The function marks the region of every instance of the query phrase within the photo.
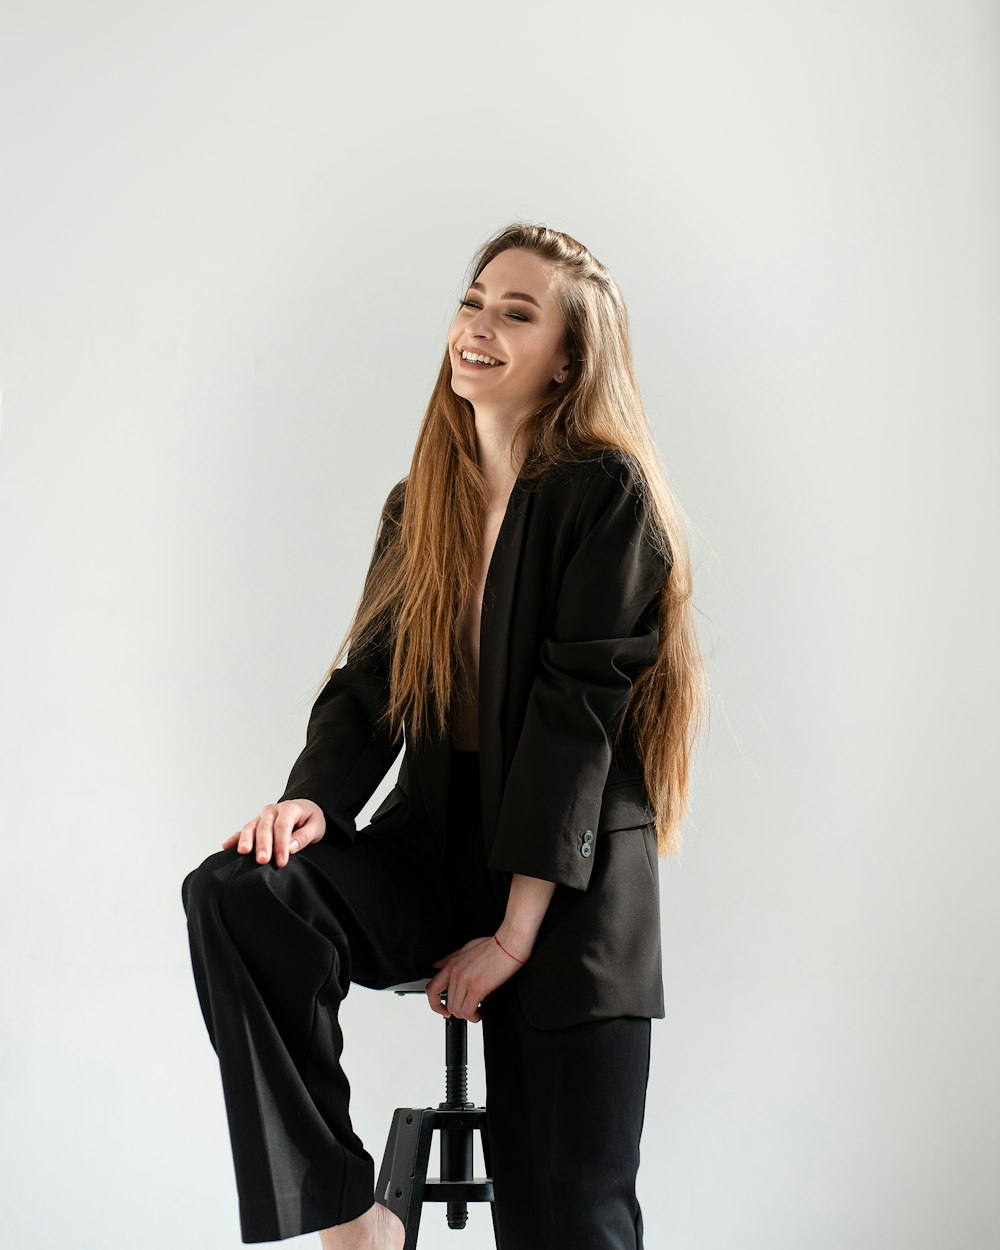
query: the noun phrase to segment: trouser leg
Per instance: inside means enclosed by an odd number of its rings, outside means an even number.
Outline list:
[[[621,1017],[592,1021],[558,1030],[535,1029],[520,1012],[515,975],[486,997],[481,1007],[491,1160],[501,1250],[643,1250],[643,1222],[635,1188],[650,1062],[651,1020],[647,1017]],[[449,861],[455,874],[454,896],[463,900],[463,924],[472,936],[494,932],[504,913],[491,897],[479,814],[478,757],[472,753],[452,754],[452,812],[449,818]]]
[[[350,1083],[340,1063],[344,1042],[337,1014],[352,981],[377,988],[434,974],[431,962],[449,949],[455,937],[441,875],[433,866],[361,835],[350,849],[325,841],[305,847],[281,869],[231,850],[214,853],[184,879],[182,890],[197,992],[213,1046],[218,1054],[232,1145],[244,1243],[277,1240],[346,1222],[362,1214],[374,1201],[375,1163],[352,1127],[349,1111]]]
[[[650,1062],[651,1020],[644,1017],[619,1017],[586,1022],[563,1029],[534,1029],[521,1014],[515,987],[516,975],[484,1000],[482,1015],[489,1133],[501,1250],[642,1250],[643,1223],[635,1188]]]

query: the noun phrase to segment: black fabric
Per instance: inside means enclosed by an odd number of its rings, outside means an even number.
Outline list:
[[[651,1018],[638,1017],[607,1018],[553,1030],[535,1028],[524,1018],[515,989],[516,976],[488,996],[481,1008],[487,1095],[486,1099],[501,1250],[643,1250],[643,1219],[635,1188],[644,1118],[651,1049]]]
[[[463,941],[495,931],[502,922],[505,909],[496,899],[487,865],[481,810],[479,751],[453,748],[451,752],[447,833],[447,878],[454,917],[460,931],[468,933]]]
[[[664,1017],[658,849],[655,815],[636,751],[621,721],[635,680],[658,657],[659,600],[671,563],[653,544],[650,510],[633,468],[619,452],[607,455],[549,469],[535,480],[522,470],[512,490],[485,577],[479,641],[479,741],[483,838],[495,896],[505,904],[515,873],[555,881],[557,888],[530,961],[515,980],[521,1008],[533,1026],[552,1029],[621,1016]],[[404,749],[395,786],[364,833],[443,861],[446,855],[451,760],[450,735],[432,721],[429,735],[392,737],[381,720],[390,703],[391,652],[385,645],[352,650],[313,702],[302,748],[279,800],[302,796],[317,802],[327,818],[327,840],[348,846],[361,835],[356,819]],[[399,526],[405,481],[387,498],[368,580]]]
[[[480,813],[478,752],[452,751],[448,853],[444,863],[379,836],[392,817],[363,828],[351,846],[327,839],[301,850],[281,869],[228,849],[211,855],[184,879],[182,888],[196,988],[209,1035],[218,1056],[235,1166],[243,1242],[277,1241],[355,1219],[374,1202],[375,1160],[352,1128],[338,1007],[353,983],[378,988],[433,975],[432,961],[467,941],[496,931],[503,913],[490,885]],[[609,1018],[558,1029],[534,1029],[520,1012],[515,974],[481,1004],[488,1112],[501,1250],[642,1250],[642,1221],[634,1186],[649,1070],[650,1018]],[[400,1011],[430,1011],[423,999],[400,1000]]]

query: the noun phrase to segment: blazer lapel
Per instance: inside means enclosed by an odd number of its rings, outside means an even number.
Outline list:
[[[512,489],[486,574],[480,624],[480,669],[478,713],[481,803],[484,837],[487,853],[495,834],[506,761],[502,727],[516,589],[533,483],[517,479]],[[450,735],[440,736],[435,726],[428,741],[413,749],[420,759],[414,771],[420,775],[423,800],[440,854],[445,855],[448,831],[447,824],[450,777]]]

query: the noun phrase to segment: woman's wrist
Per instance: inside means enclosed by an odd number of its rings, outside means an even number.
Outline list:
[[[555,889],[554,882],[521,874],[513,874],[506,913],[495,935],[497,942],[512,956],[523,962],[530,956],[539,930]]]
[[[526,961],[529,957],[533,948],[536,932],[513,926],[505,919],[498,928],[494,935],[496,941],[508,954],[522,962]]]
[[[519,964],[524,964],[529,956],[525,955],[523,959],[517,955],[507,947],[506,943],[500,940],[499,931],[494,934],[494,941],[508,956]]]

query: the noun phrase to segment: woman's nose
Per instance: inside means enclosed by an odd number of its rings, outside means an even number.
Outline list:
[[[491,315],[484,310],[480,310],[471,320],[468,324],[469,332],[476,336],[492,337],[494,330]]]

